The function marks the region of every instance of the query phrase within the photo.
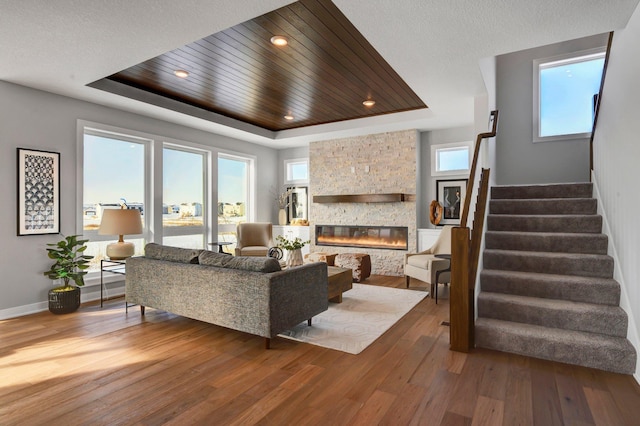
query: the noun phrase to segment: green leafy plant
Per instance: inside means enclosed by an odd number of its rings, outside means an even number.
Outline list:
[[[278,243],[278,247],[287,250],[294,250],[303,248],[306,244],[310,243],[310,240],[302,241],[298,236],[294,240],[290,240],[280,235],[275,238]]]
[[[57,291],[68,291],[74,288],[70,284],[70,280],[74,281],[75,285],[80,286],[84,286],[84,277],[87,273],[86,269],[89,269],[89,260],[94,257],[82,254],[87,248],[86,244],[89,240],[78,239],[79,235],[72,235],[66,237],[57,243],[50,243],[46,245],[54,248],[46,248],[49,258],[55,260],[55,262],[48,271],[44,272],[44,275],[53,280],[62,279],[65,285],[56,288]]]

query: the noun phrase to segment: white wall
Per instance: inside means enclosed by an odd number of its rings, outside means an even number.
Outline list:
[[[640,193],[637,186],[640,181],[640,106],[637,101],[640,97],[640,86],[637,81],[640,73],[640,7],[637,7],[626,28],[615,32],[601,104],[594,142],[594,182],[600,195],[600,209],[609,228],[610,247],[609,254],[616,256],[616,270],[614,276],[622,286],[622,298],[621,305],[630,316],[629,339],[635,345],[637,352],[640,348],[637,332],[640,328],[640,222],[637,215],[640,210]],[[640,377],[639,362],[636,368],[636,379]]]
[[[45,251],[46,243],[58,241],[61,237],[57,235],[29,236],[16,237],[16,151],[18,147],[61,152],[61,233],[68,235],[76,232],[76,122],[81,119],[154,134],[257,156],[257,220],[268,221],[274,220],[270,190],[278,180],[278,155],[276,150],[253,144],[137,115],[0,81],[0,182],[0,198],[5,206],[0,217],[0,239],[3,243],[0,249],[0,269],[3,278],[0,284],[4,294],[0,299],[0,319],[10,313],[37,310],[46,299],[52,282],[41,274],[51,265]]]
[[[589,139],[582,139],[552,142],[533,143],[533,63],[534,59],[547,58],[566,53],[575,52],[606,45],[608,35],[604,34],[499,56],[497,60],[497,107],[500,112],[498,134],[496,140],[496,156],[495,181],[498,185],[585,182],[590,180],[589,149]]]

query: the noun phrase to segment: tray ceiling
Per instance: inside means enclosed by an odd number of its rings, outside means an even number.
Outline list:
[[[278,131],[302,127],[427,108],[425,104],[330,0],[302,0],[196,41],[123,70],[89,85],[120,94],[125,93],[113,83],[127,86],[156,96],[144,96],[144,100],[158,105],[162,104],[153,100],[168,99],[221,115],[272,131]],[[274,35],[287,37],[288,45],[279,48],[269,41]],[[189,72],[188,78],[179,78],[174,73],[177,69]],[[375,105],[368,107],[362,104],[366,99],[375,100]]]

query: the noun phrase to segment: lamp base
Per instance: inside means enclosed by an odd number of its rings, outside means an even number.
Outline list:
[[[135,251],[135,247],[134,243],[126,242],[116,242],[108,245],[106,249],[106,255],[112,260],[123,260],[134,255]]]

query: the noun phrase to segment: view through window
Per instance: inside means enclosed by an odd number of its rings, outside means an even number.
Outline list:
[[[236,242],[236,224],[243,222],[251,221],[251,208],[250,197],[251,187],[252,159],[224,154],[220,154],[218,158],[218,241]],[[233,252],[234,244],[225,249]]]
[[[599,92],[604,63],[605,52],[599,51],[595,53],[586,54],[582,53],[560,59],[536,61],[538,79],[537,99],[536,111],[538,115],[534,119],[537,123],[537,132],[534,136],[534,140],[538,141],[589,137],[592,128],[594,116],[594,98]]]
[[[94,256],[90,270],[99,270],[100,260],[106,258],[105,251],[108,244],[117,240],[118,236],[99,235],[98,230],[104,209],[119,208],[123,205],[140,210],[143,222],[145,222],[145,153],[147,141],[127,138],[119,135],[100,134],[85,130],[83,148],[83,201],[82,212],[84,237],[90,239],[86,254]],[[143,250],[144,240],[133,236],[128,236],[125,241],[132,242],[136,245],[136,254],[141,254]]]
[[[187,248],[194,248],[203,249],[205,242],[205,201],[204,196],[206,157],[204,153],[166,145],[163,151],[163,203],[162,208],[163,238],[163,244]]]

